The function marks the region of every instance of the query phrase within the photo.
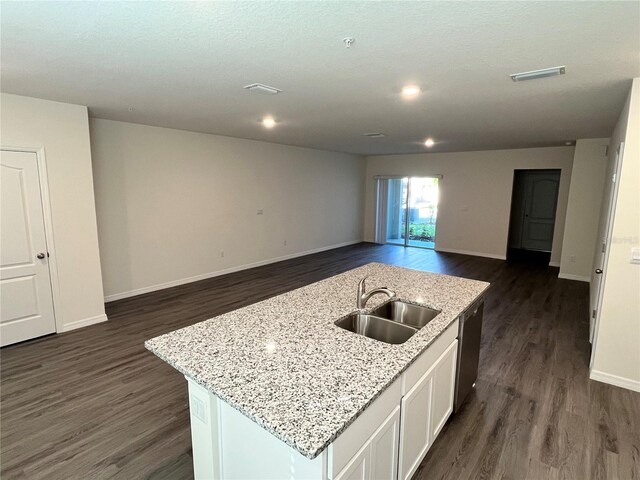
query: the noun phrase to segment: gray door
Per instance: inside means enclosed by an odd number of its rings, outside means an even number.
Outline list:
[[[560,176],[560,171],[527,171],[525,178],[525,200],[522,239],[522,248],[532,250],[551,251],[552,246]]]
[[[514,180],[508,244],[509,248],[550,252],[552,247],[559,184],[561,170],[515,170],[514,175]]]

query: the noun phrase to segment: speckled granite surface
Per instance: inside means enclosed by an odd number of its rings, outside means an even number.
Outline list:
[[[372,262],[364,266],[267,300],[149,340],[145,344],[146,348],[235,408],[308,458],[315,458],[458,317],[460,313],[488,288],[488,283],[401,268]],[[398,298],[443,310],[439,315],[404,344],[390,345],[341,329],[333,324],[336,320],[356,310],[356,290],[358,281],[367,274],[367,290],[385,285],[395,291]],[[388,299],[383,295],[375,295],[366,306],[371,309]]]

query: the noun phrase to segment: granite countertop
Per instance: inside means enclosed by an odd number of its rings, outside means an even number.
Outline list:
[[[350,424],[476,299],[489,287],[489,283],[372,263],[313,284],[146,341],[146,348],[308,458],[314,459]],[[394,345],[383,343],[334,326],[336,320],[356,310],[356,292],[358,281],[368,274],[367,289],[385,286],[396,292],[399,299],[426,305],[443,311],[404,344]],[[369,310],[389,299],[385,295],[375,295],[367,304]]]

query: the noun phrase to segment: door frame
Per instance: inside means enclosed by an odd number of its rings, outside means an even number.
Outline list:
[[[35,154],[36,158],[40,193],[42,202],[44,222],[46,247],[49,255],[48,260],[48,266],[52,297],[54,318],[56,330],[56,334],[64,331],[64,327],[63,318],[61,310],[61,303],[55,245],[54,240],[52,214],[49,191],[46,159],[44,147],[21,147],[5,145],[0,145],[0,150]]]
[[[556,194],[556,199],[554,209],[554,216],[553,231],[551,243],[551,248],[548,252],[549,254],[553,254],[553,243],[555,239],[557,218],[558,214],[558,204],[562,178],[562,168],[514,168],[512,178],[511,198],[509,210],[509,220],[506,243],[505,258],[508,258],[511,236],[511,232],[512,212],[514,200],[514,196],[516,192],[515,183],[518,172],[558,172],[558,188]],[[521,226],[521,232],[520,236],[522,237],[522,230],[524,230],[524,219]],[[528,249],[524,249],[534,251],[547,252],[546,250]],[[523,206],[523,210],[522,214],[524,215],[524,210],[526,206],[526,198]],[[552,265],[553,262],[549,262],[549,266],[560,266],[558,265]]]
[[[596,247],[600,248],[602,240],[606,241],[604,255],[602,261],[602,270],[600,283],[596,295],[596,315],[594,321],[589,368],[590,374],[593,365],[600,323],[602,296],[606,279],[607,266],[610,252],[613,227],[615,216],[616,206],[616,202],[618,194],[624,151],[624,141],[618,145],[615,155],[615,164],[613,170],[613,174],[615,181],[611,179],[606,179],[613,182],[613,184],[610,196],[611,203],[607,212],[608,217],[605,226],[604,239],[600,239]],[[592,265],[594,269],[599,268],[597,265]],[[593,277],[595,269],[591,276]]]
[[[405,211],[406,218],[405,225],[405,233],[404,244],[392,243],[386,241],[386,227],[385,230],[385,240],[384,244],[389,245],[417,248],[436,251],[437,249],[437,237],[438,227],[437,229],[438,216],[436,216],[435,229],[436,233],[434,239],[434,248],[426,247],[408,245],[409,237],[409,208],[410,188],[411,178],[438,178],[438,192],[440,192],[441,184],[443,179],[443,175],[439,174],[433,175],[374,175],[375,187],[375,193],[376,207],[374,210],[375,217],[374,226],[374,232],[378,231],[380,219],[379,209],[380,195],[380,180],[402,179],[407,178],[406,208]],[[385,216],[388,215],[388,210],[385,208]]]

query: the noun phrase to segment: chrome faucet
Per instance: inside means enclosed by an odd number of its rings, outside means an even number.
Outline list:
[[[367,293],[365,293],[365,287],[366,289],[365,281],[368,276],[366,276],[358,283],[357,298],[357,309],[364,309],[368,301],[373,295],[380,294],[386,294],[390,299],[396,296],[395,292],[392,291],[385,287],[382,287],[373,289]]]

